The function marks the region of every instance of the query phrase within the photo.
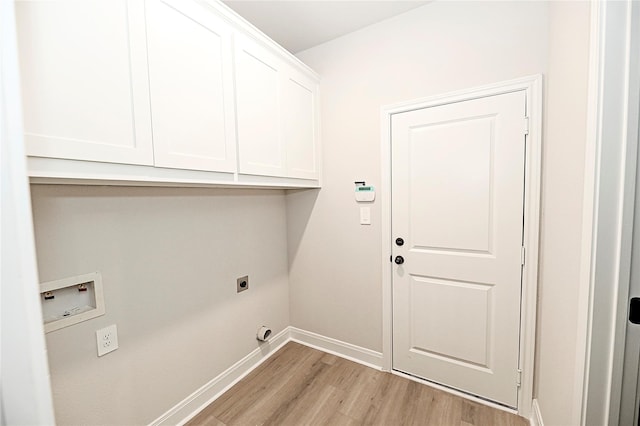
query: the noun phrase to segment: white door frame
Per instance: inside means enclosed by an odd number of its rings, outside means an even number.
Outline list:
[[[529,120],[529,131],[526,137],[524,246],[526,247],[522,286],[520,357],[519,364],[522,371],[521,384],[518,394],[518,413],[526,418],[530,417],[532,402],[535,342],[535,332],[537,296],[538,258],[540,202],[541,156],[542,102],[542,75],[536,75],[518,79],[386,106],[381,108],[381,196],[382,218],[381,222],[382,252],[382,278],[383,336],[383,370],[392,371],[392,266],[389,260],[392,252],[391,217],[391,115],[419,109],[519,91],[526,91],[526,109]]]
[[[640,8],[634,0],[592,2],[588,113],[586,150],[580,288],[578,299],[578,335],[576,353],[576,371],[572,409],[573,423],[577,425],[596,424],[618,424],[622,393],[623,365],[628,304],[635,189],[636,155],[638,148],[638,116],[640,100],[640,62],[636,54],[637,38],[640,31]]]

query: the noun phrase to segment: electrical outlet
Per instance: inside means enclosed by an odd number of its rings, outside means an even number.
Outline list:
[[[118,345],[117,328],[115,324],[96,331],[97,347],[99,357],[118,349]]]
[[[249,283],[248,276],[249,275],[238,278],[237,279],[237,291],[238,293],[246,290],[249,288]]]

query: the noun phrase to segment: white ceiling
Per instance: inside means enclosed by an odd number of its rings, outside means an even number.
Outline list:
[[[371,1],[295,0],[281,1],[263,0],[259,1],[243,0],[228,0],[223,2],[271,38],[291,52],[296,53],[372,24],[386,19],[423,5],[429,1],[405,1],[385,0]]]

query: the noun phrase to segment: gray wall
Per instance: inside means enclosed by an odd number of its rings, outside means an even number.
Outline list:
[[[285,199],[282,191],[96,187],[32,185],[32,197],[40,281],[47,281],[101,270],[107,315],[46,334],[57,424],[147,424],[162,414],[257,347],[255,333],[261,324],[269,325],[276,334],[289,325]],[[99,358],[96,354],[95,330],[117,323],[120,349]],[[250,274],[250,290],[236,294],[236,277]]]

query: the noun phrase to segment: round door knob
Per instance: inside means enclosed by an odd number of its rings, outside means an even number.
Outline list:
[[[403,238],[397,238],[395,241],[396,245],[401,246],[405,245],[404,244],[404,242]]]
[[[401,256],[396,256],[394,260],[395,263],[399,265],[403,264],[404,262],[404,258]]]

